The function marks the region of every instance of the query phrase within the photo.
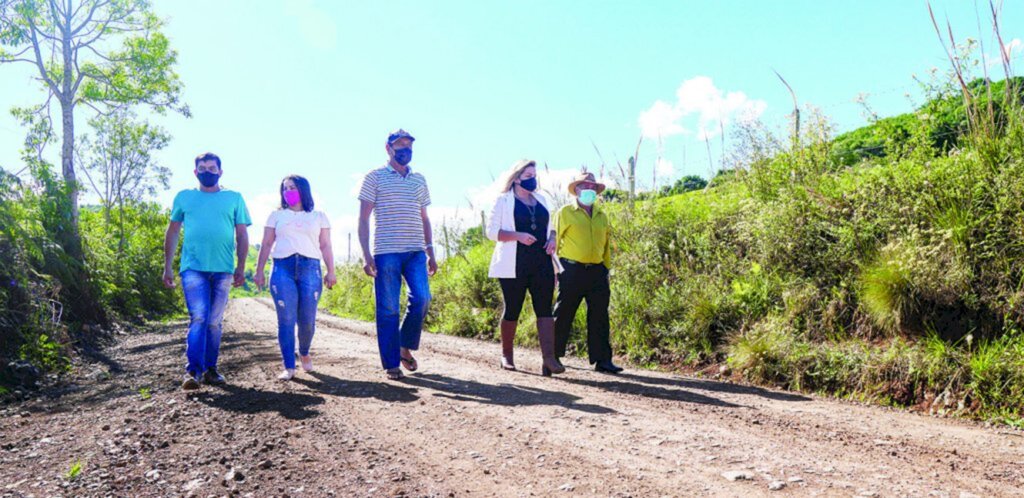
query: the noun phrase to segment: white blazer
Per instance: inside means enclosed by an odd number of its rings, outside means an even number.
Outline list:
[[[488,238],[497,242],[493,253],[489,271],[489,278],[516,278],[516,257],[518,241],[498,241],[498,235],[501,230],[512,232],[516,231],[514,218],[515,198],[514,191],[510,190],[497,197],[493,206],[487,223],[486,234]],[[554,229],[555,213],[549,200],[539,192],[532,193],[539,203],[545,207],[549,214],[549,221],[547,229],[548,236]]]

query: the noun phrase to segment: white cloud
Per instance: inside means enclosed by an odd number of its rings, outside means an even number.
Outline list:
[[[334,49],[337,43],[337,26],[328,13],[320,7],[312,0],[290,0],[285,3],[285,12],[295,19],[299,31],[305,41],[315,48],[326,51]]]
[[[688,131],[677,122],[684,115],[677,107],[664,101],[658,100],[648,109],[640,114],[638,122],[644,136],[649,138],[664,137],[681,134],[688,134]]]
[[[686,134],[690,128],[683,123],[689,118],[697,131],[697,138],[702,140],[718,135],[723,127],[736,120],[746,120],[755,119],[763,113],[767,106],[764,101],[750,98],[742,91],[725,92],[715,86],[711,78],[704,76],[698,76],[682,82],[676,93],[676,102],[672,104],[659,100],[646,110],[641,112],[638,123],[645,138],[662,138],[673,135]]]

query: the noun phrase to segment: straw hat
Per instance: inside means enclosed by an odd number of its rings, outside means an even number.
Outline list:
[[[581,183],[588,182],[596,184],[596,192],[599,194],[606,190],[606,185],[602,183],[597,182],[594,174],[589,172],[584,172],[577,175],[574,179],[568,186],[568,190],[571,195],[576,195],[575,188]]]

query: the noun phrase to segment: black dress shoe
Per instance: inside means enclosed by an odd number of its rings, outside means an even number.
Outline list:
[[[598,372],[602,372],[616,374],[622,372],[623,368],[616,365],[610,360],[604,360],[596,362],[595,369]]]

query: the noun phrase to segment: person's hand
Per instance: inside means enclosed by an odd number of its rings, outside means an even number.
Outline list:
[[[372,258],[365,258],[365,262],[363,268],[365,274],[371,277],[377,277],[377,269],[375,263]]]
[[[324,279],[324,283],[328,289],[332,289],[335,284],[337,283],[337,279],[336,275],[334,271],[330,271],[325,275]]]
[[[549,238],[545,244],[545,251],[548,255],[552,255],[555,254],[556,246],[555,240]]]
[[[240,267],[235,270],[233,280],[233,287],[242,287],[245,283],[244,267]]]
[[[528,246],[532,245],[536,241],[536,237],[528,233],[522,232],[517,232],[516,238],[518,242]]]
[[[163,274],[162,280],[165,287],[170,288],[176,288],[176,282],[174,277],[173,272],[170,268],[165,268]]]
[[[263,270],[257,270],[253,278],[255,284],[259,290],[265,289],[266,279]]]
[[[432,276],[436,274],[438,269],[437,263],[433,256],[429,256],[428,259],[428,276]]]

